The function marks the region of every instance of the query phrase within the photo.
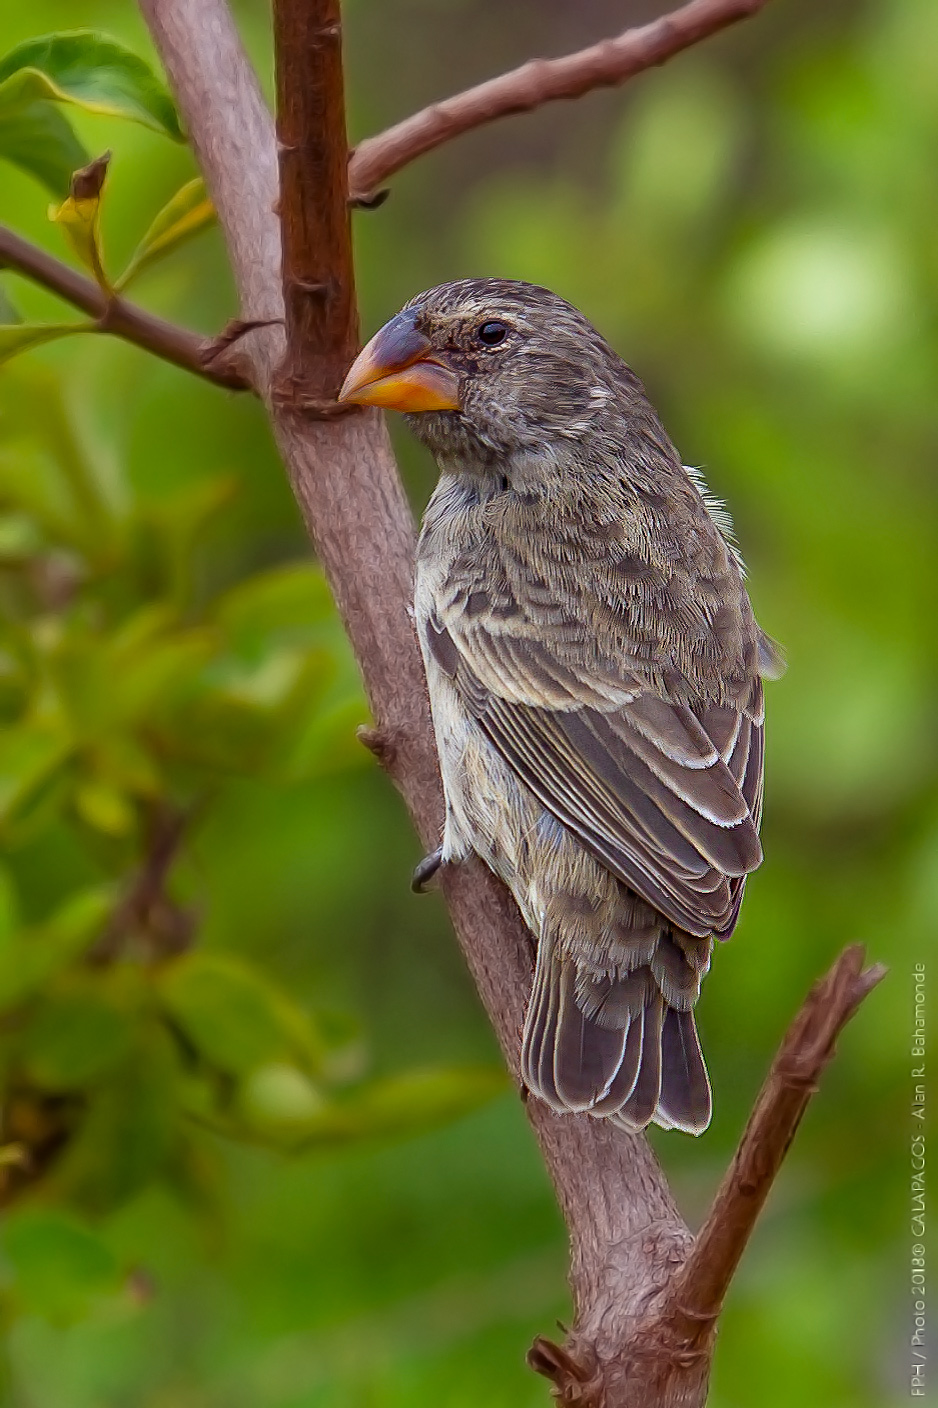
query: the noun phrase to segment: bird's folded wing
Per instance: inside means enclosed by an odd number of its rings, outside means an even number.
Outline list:
[[[744,708],[712,706],[698,711],[670,702],[622,676],[618,701],[587,702],[570,666],[540,641],[480,631],[478,622],[466,633],[431,620],[427,627],[427,644],[491,742],[545,808],[621,879],[683,929],[693,934],[728,933],[736,921],[745,875],[761,862],[758,828],[762,790],[762,688],[757,678]]]

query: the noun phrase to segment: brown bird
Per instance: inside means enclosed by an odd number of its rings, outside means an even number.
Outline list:
[[[416,297],[370,341],[349,372],[339,400],[399,408],[437,461],[441,478],[426,510],[417,553],[415,616],[426,669],[446,800],[443,846],[417,868],[415,884],[475,851],[508,884],[538,944],[534,984],[523,1032],[522,1071],[526,1086],[555,1109],[609,1117],[633,1131],[654,1122],[698,1134],[710,1123],[711,1094],[693,1011],[716,937],[727,938],[737,921],[746,875],[759,865],[763,777],[763,693],[761,677],[779,672],[779,651],[754,620],[729,519],[695,472],[684,468],[637,378],[582,314],[554,293],[521,282],[481,279],[448,283]]]

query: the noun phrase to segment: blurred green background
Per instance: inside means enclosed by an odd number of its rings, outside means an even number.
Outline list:
[[[31,352],[0,369],[0,1064],[4,1085],[0,1294],[4,1350],[1,1401],[19,1408],[492,1408],[545,1403],[545,1389],[522,1365],[528,1341],[567,1316],[564,1232],[518,1100],[499,1078],[497,1054],[437,898],[412,898],[407,876],[419,853],[398,800],[352,735],[367,711],[259,408],[105,338],[80,337]],[[717,1099],[713,1127],[699,1140],[651,1134],[687,1218],[702,1216],[782,1031],[808,987],[846,942],[859,940],[892,971],[843,1038],[734,1284],[716,1352],[712,1404],[878,1408],[907,1401],[911,964],[923,958],[938,919],[935,632],[938,141],[938,11],[929,0],[774,0],[762,16],[627,86],[477,132],[403,173],[381,211],[355,216],[364,328],[370,332],[416,290],[457,275],[497,274],[546,283],[584,308],[644,379],[682,453],[731,504],[762,624],[787,647],[789,674],[769,689],[765,866],[751,882],[740,925],[704,990],[699,1017]],[[608,0],[349,0],[346,37],[352,140],[439,96],[534,54],[564,52],[666,7]],[[158,208],[195,172],[186,149],[143,127],[69,111],[90,154],[113,150],[102,228],[108,267],[120,269]],[[140,278],[136,298],[207,334],[236,311],[220,237],[213,229]],[[152,59],[148,38],[130,0],[36,0],[0,13],[0,53],[39,33],[82,25],[105,30]],[[41,185],[0,163],[0,220],[67,258]],[[265,0],[240,0],[237,17],[270,92],[269,14]],[[7,273],[0,290],[23,317],[70,318],[50,297]],[[415,508],[430,493],[432,466],[394,427]]]

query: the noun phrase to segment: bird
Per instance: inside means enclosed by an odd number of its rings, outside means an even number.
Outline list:
[[[711,1123],[712,1093],[693,1012],[717,939],[728,939],[737,922],[747,875],[759,866],[764,764],[764,681],[783,669],[781,650],[755,621],[729,516],[697,471],[684,466],[638,378],[580,310],[545,288],[514,280],[474,277],[445,283],[416,296],[371,339],[349,369],[338,401],[400,410],[436,461],[440,478],[425,510],[416,553],[414,619],[424,662],[445,798],[442,845],[416,868],[414,888],[424,888],[438,868],[478,855],[509,888],[536,943],[533,984],[521,1037],[521,1076],[526,1089],[559,1113],[587,1113],[635,1132],[655,1124],[699,1135]]]

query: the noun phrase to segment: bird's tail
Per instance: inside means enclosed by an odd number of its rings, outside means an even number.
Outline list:
[[[551,934],[541,931],[534,987],[525,1022],[522,1057],[522,1076],[529,1089],[558,1111],[585,1112],[610,1119],[632,1132],[645,1128],[651,1122],[698,1135],[709,1125],[712,1107],[710,1085],[696,1029],[693,1006],[709,962],[710,942],[662,929],[633,958],[645,960],[626,970],[620,962],[605,973],[569,954]]]

